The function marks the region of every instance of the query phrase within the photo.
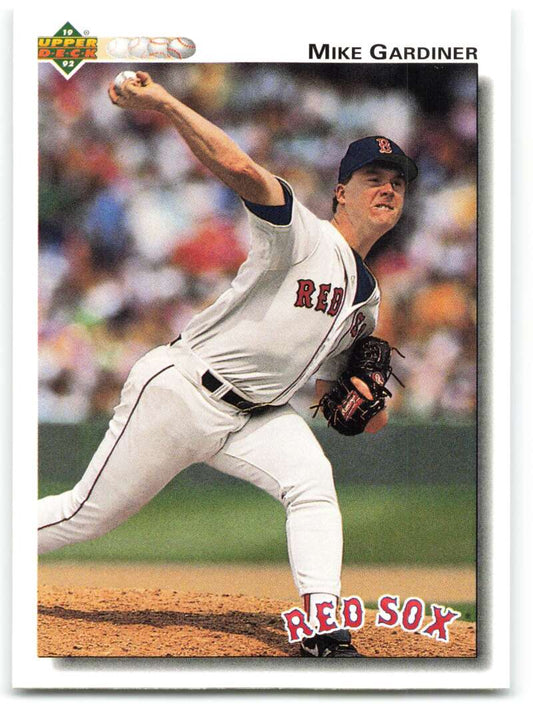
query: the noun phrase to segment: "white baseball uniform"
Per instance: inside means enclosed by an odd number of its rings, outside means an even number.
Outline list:
[[[80,482],[71,491],[39,500],[39,553],[102,535],[123,522],[156,495],[178,473],[192,463],[201,462],[252,483],[279,500],[286,508],[288,549],[294,580],[300,595],[319,592],[339,595],[342,552],[342,527],[330,464],[306,422],[287,404],[291,397],[314,373],[326,380],[335,380],[344,366],[350,345],[361,335],[369,335],[375,327],[380,294],[377,282],[332,223],[319,219],[298,201],[285,181],[286,210],[292,213],[287,225],[269,222],[263,208],[245,203],[252,233],[250,253],[230,287],[215,303],[192,319],[177,342],[151,350],[133,366],[107,432]]]

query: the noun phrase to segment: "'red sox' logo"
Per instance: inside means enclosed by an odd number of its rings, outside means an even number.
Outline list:
[[[322,283],[318,285],[318,289],[314,282],[309,279],[298,279],[298,289],[294,306],[312,309],[326,313],[331,316],[335,316],[338,312],[342,304],[344,297],[344,289],[341,287],[332,287],[332,283]]]
[[[379,138],[379,137],[375,139],[379,146],[379,152],[389,154],[393,152],[391,145],[388,139],[384,138]]]

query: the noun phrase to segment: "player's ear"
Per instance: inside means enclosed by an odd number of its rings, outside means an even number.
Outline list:
[[[345,200],[345,185],[341,183],[339,183],[335,188],[334,193],[335,191],[335,197],[337,201],[337,203],[344,204]]]

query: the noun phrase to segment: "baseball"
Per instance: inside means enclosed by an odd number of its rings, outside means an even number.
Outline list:
[[[150,54],[149,46],[150,40],[148,37],[138,37],[130,40],[128,48],[130,57],[139,58],[146,59],[144,58],[149,58]]]
[[[119,93],[123,84],[129,79],[136,79],[137,77],[135,72],[131,71],[123,71],[117,75],[114,81],[114,87],[116,92]]]
[[[119,37],[113,39],[108,43],[107,48],[107,53],[114,58],[128,58],[129,54],[128,48],[130,40],[131,39]]]
[[[148,49],[150,58],[155,58],[164,59],[168,58],[168,38],[149,38]]]
[[[168,45],[168,55],[173,58],[182,59],[188,58],[194,54],[196,49],[194,42],[188,38],[180,37],[178,38],[173,38]]]

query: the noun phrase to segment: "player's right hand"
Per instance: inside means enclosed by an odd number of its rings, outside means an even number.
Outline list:
[[[136,71],[136,78],[127,79],[121,86],[119,91],[115,88],[113,80],[109,85],[108,90],[108,94],[112,103],[122,108],[138,110],[162,110],[165,103],[173,97],[160,85],[153,82],[149,74],[143,71]]]

